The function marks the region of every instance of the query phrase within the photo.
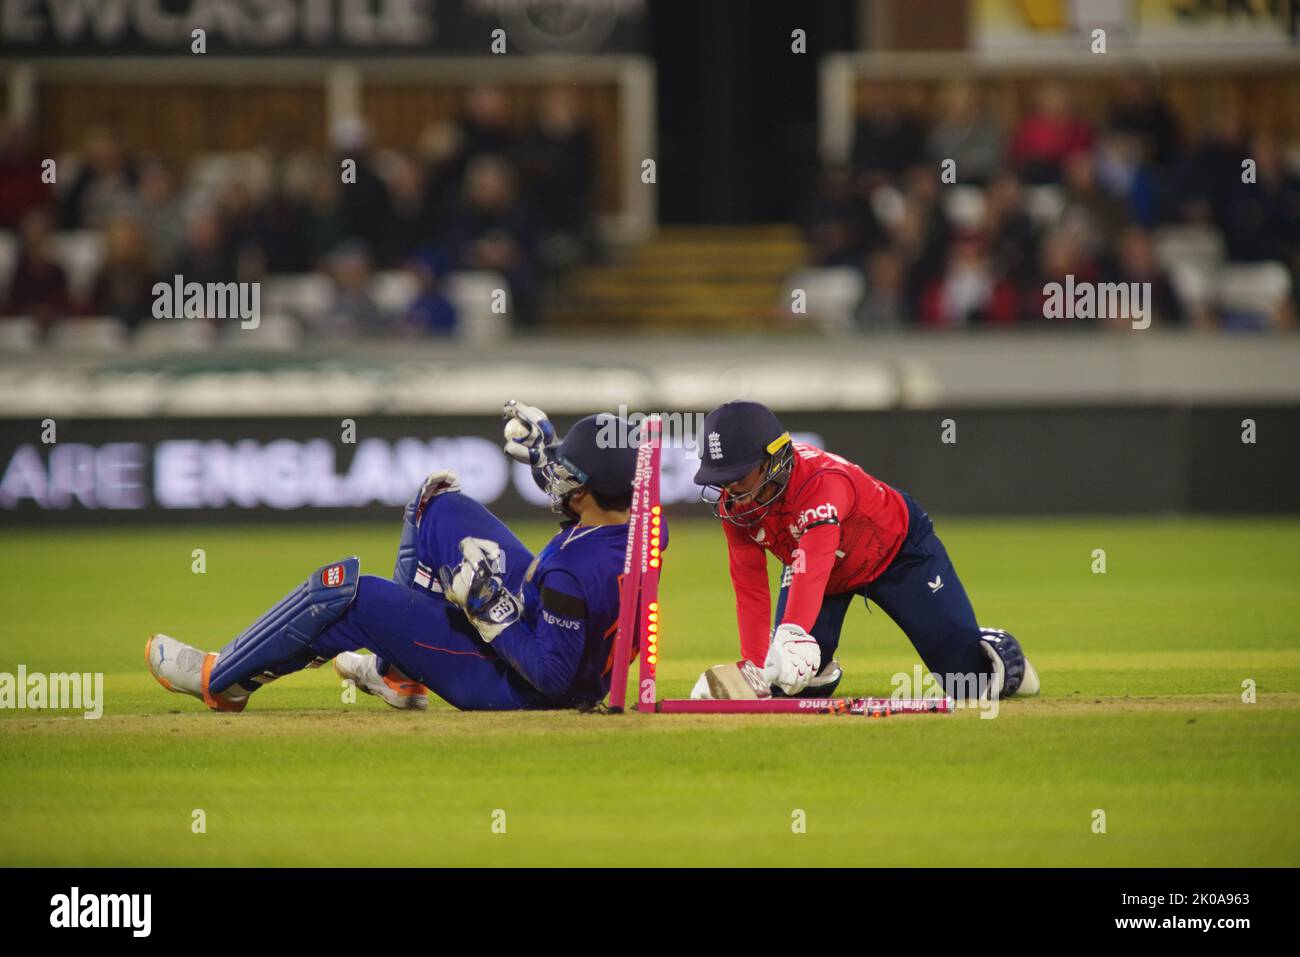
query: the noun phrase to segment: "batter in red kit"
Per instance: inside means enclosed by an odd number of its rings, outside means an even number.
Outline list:
[[[774,414],[759,402],[735,401],[716,408],[705,418],[700,468],[694,478],[725,527],[742,654],[772,686],[773,695],[831,696],[842,677],[835,655],[848,606],[859,596],[884,610],[909,637],[926,666],[951,696],[1037,694],[1040,680],[1015,638],[1004,630],[982,627],[929,517],[909,495],[886,484],[838,455],[793,441]],[[768,582],[767,557],[770,552],[785,566],[773,620]],[[703,677],[694,694],[707,695]]]

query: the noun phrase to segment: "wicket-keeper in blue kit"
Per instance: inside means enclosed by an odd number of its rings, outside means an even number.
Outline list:
[[[560,532],[535,556],[487,509],[461,492],[454,472],[433,472],[406,508],[393,579],[361,574],[355,556],[324,566],[218,652],[204,652],[165,635],[152,635],[145,648],[149,669],[164,687],[199,698],[215,711],[242,711],[253,691],[276,678],[333,659],[337,673],[396,708],[426,709],[429,690],[462,710],[589,708],[602,701],[608,690],[636,453],[636,436],[624,420],[605,414],[585,417],[559,442],[544,412],[512,401],[506,407],[505,452],[532,467],[534,479],[564,516]]]

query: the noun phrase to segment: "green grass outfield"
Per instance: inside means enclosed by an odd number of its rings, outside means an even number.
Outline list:
[[[0,672],[105,672],[105,714],[97,721],[52,711],[0,710],[0,865],[174,865],[1291,865],[1300,864],[1300,522],[1289,520],[938,520],[938,525],[983,621],[1018,634],[1043,677],[1042,698],[1003,702],[1000,716],[756,717],[458,713],[438,701],[424,714],[396,713],[369,696],[346,705],[330,668],[294,675],[260,692],[241,716],[208,714],[194,699],[165,693],[145,671],[142,644],[154,630],[215,649],[319,565],[354,552],[370,573],[390,573],[396,524],[312,528],[202,527],[154,531],[3,533],[0,537]],[[663,583],[661,695],[684,696],[702,668],[738,656],[721,531],[707,523],[675,522]],[[884,614],[854,605],[841,648],[845,694],[890,693],[890,676],[917,663],[911,647]],[[521,529],[530,546],[542,543],[554,527],[538,522]],[[207,574],[190,572],[194,548],[206,549]],[[1092,574],[1092,551],[1105,548],[1107,572]],[[206,813],[206,834],[191,833],[193,810]],[[1257,703],[1242,703],[1247,678],[1257,683]],[[1106,812],[1106,834],[1092,832],[1096,809]],[[806,815],[806,834],[791,829],[797,809]],[[505,811],[505,834],[492,832],[497,809]]]

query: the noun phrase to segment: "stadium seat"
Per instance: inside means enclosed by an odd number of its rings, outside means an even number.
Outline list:
[[[134,349],[146,352],[186,352],[201,351],[210,348],[215,337],[212,326],[208,322],[195,319],[166,319],[147,322],[138,329],[133,339]]]
[[[492,312],[492,299],[496,289],[508,289],[508,283],[504,276],[494,271],[479,270],[453,273],[448,275],[445,281],[445,294],[456,309],[459,338],[469,341],[489,341],[502,339],[508,335],[509,329],[508,317]]]
[[[70,294],[75,301],[84,301],[90,298],[104,260],[104,242],[102,233],[93,230],[62,231],[54,234],[51,241],[54,255],[66,273]]]
[[[979,227],[984,217],[987,205],[986,196],[983,190],[979,187],[958,185],[944,193],[944,209],[950,223],[959,230],[973,230]]]
[[[412,272],[398,269],[379,272],[374,276],[371,286],[371,293],[383,313],[397,317],[404,316],[419,293],[419,282]]]
[[[13,234],[7,231],[0,230],[0,302],[5,301],[17,262],[19,252],[17,239]]]
[[[1230,326],[1265,327],[1273,323],[1281,306],[1291,292],[1291,278],[1285,266],[1276,262],[1232,263],[1220,268],[1217,278],[1217,303],[1224,316],[1224,323]]]
[[[308,321],[314,320],[328,310],[333,300],[333,284],[327,276],[317,273],[297,275],[280,274],[266,277],[261,284],[261,304],[264,311],[270,314],[286,313]]]
[[[244,329],[235,324],[227,332],[223,340],[229,348],[241,351],[287,351],[298,347],[302,337],[302,328],[298,321],[286,315],[263,314],[256,329]]]
[[[1215,271],[1223,261],[1225,253],[1223,240],[1217,230],[1209,226],[1197,225],[1172,225],[1162,227],[1154,233],[1154,241],[1157,259],[1166,270],[1172,270],[1180,264],[1187,264],[1211,273]]]
[[[128,339],[127,329],[121,321],[113,317],[94,317],[90,318],[61,320],[51,328],[50,347],[61,351],[80,352],[116,352],[124,349]]]
[[[31,352],[39,348],[40,342],[40,334],[38,324],[29,317],[0,317],[0,354],[9,354]]]
[[[1056,225],[1065,209],[1066,201],[1064,190],[1057,185],[1039,185],[1024,187],[1024,207],[1026,212],[1039,228],[1048,229]]]
[[[853,328],[855,311],[865,292],[865,281],[861,272],[851,267],[826,268],[801,270],[791,274],[786,281],[780,304],[783,311],[789,311],[794,290],[801,289],[806,293],[806,314],[791,314],[796,320],[811,320],[827,331],[844,331]]]

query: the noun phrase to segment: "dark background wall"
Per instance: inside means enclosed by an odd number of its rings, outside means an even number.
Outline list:
[[[880,479],[908,491],[935,513],[1016,514],[1295,513],[1300,505],[1300,406],[1259,407],[1150,406],[1037,409],[964,408],[958,411],[800,412],[782,416],[791,432],[818,434],[826,447],[861,464]],[[51,468],[51,446],[40,444],[39,422],[0,419],[0,525],[125,524],[141,521],[318,521],[324,518],[391,518],[413,491],[426,469],[452,467],[494,491],[484,499],[504,518],[542,514],[519,494],[527,473],[511,474],[498,450],[500,419],[485,417],[358,418],[358,441],[379,440],[366,469],[352,469],[359,445],[342,445],[337,418],[285,419],[59,420],[59,445],[78,445],[77,462],[99,462],[93,468],[120,469],[122,449],[134,464],[129,477],[138,484],[131,507],[88,506],[78,495],[51,494],[43,507],[27,497],[12,501],[39,461],[44,481],[69,485],[67,459]],[[228,456],[220,482],[246,485],[261,494],[255,507],[163,508],[155,458],[160,443],[171,440],[217,441],[228,450],[245,440],[262,450],[283,439],[299,451],[311,440],[315,453],[304,455],[302,468],[320,488],[350,483],[366,491],[365,504],[301,507],[294,489],[296,458],[266,455],[232,480]],[[664,497],[674,515],[704,514],[689,478],[695,465],[683,452],[665,453]],[[1242,443],[1242,419],[1256,421],[1256,443]],[[945,418],[955,421],[956,443],[941,442]],[[127,473],[115,472],[97,477],[112,483]],[[69,484],[94,485],[89,473]],[[573,417],[556,416],[558,428],[565,429]],[[126,443],[103,456],[108,443]]]

